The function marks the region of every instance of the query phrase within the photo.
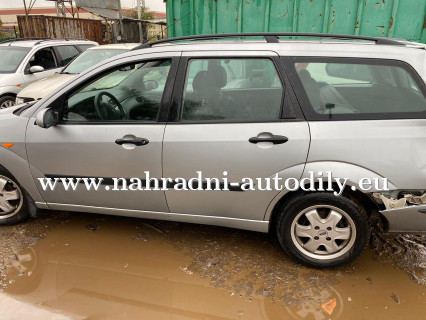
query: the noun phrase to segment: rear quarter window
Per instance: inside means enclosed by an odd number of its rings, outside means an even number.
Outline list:
[[[284,58],[287,68],[304,112],[308,120],[342,120],[426,118],[425,84],[416,71],[408,64],[403,61],[370,59],[334,58]]]
[[[56,48],[60,56],[60,66],[65,66],[71,61],[78,55],[80,54],[80,50],[79,52],[76,47],[71,45],[65,45],[56,47]]]

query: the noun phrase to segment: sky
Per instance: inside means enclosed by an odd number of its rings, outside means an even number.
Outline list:
[[[147,7],[154,11],[166,12],[165,5],[162,0],[145,0]],[[23,0],[0,0],[0,9],[9,8],[23,8]],[[137,6],[137,0],[121,0],[121,6],[127,8],[132,8]],[[54,6],[54,3],[52,1],[40,0],[36,0],[35,7],[43,7]],[[32,0],[26,0],[27,4]]]

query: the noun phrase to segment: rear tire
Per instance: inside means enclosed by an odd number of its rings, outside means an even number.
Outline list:
[[[29,205],[31,201],[25,190],[24,190],[10,173],[0,170],[0,225],[10,225],[18,223],[27,220],[30,216]]]
[[[16,98],[13,96],[8,95],[0,97],[0,109],[3,109],[14,106]]]
[[[354,202],[342,196],[335,196],[330,193],[311,193],[291,200],[282,207],[277,223],[277,234],[280,244],[286,253],[295,260],[306,265],[316,267],[332,267],[339,266],[349,263],[359,256],[364,249],[369,238],[369,229],[366,215],[362,209]]]

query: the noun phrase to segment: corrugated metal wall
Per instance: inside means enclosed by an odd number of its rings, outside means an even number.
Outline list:
[[[199,34],[247,32],[316,32],[348,34],[375,36],[398,37],[426,43],[426,0],[167,0],[167,22],[169,26],[168,33],[170,37]]]
[[[18,16],[18,23],[21,37],[59,38],[87,39],[98,42],[99,44],[103,44],[103,35],[102,24],[100,20],[76,19],[50,16],[34,15],[30,15],[28,16]]]

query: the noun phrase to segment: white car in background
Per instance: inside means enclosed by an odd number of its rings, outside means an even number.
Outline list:
[[[135,43],[126,43],[122,44],[113,44],[98,46],[90,48],[70,62],[61,72],[57,73],[50,77],[36,82],[28,86],[19,93],[16,99],[16,104],[19,104],[33,101],[41,99],[78,74],[101,62],[121,53],[129,51],[140,44]]]
[[[17,94],[26,86],[31,83],[50,76],[58,72],[75,57],[88,48],[99,45],[96,42],[84,40],[58,39],[24,39],[13,39],[1,42],[0,47],[0,109],[6,108],[14,105]]]

